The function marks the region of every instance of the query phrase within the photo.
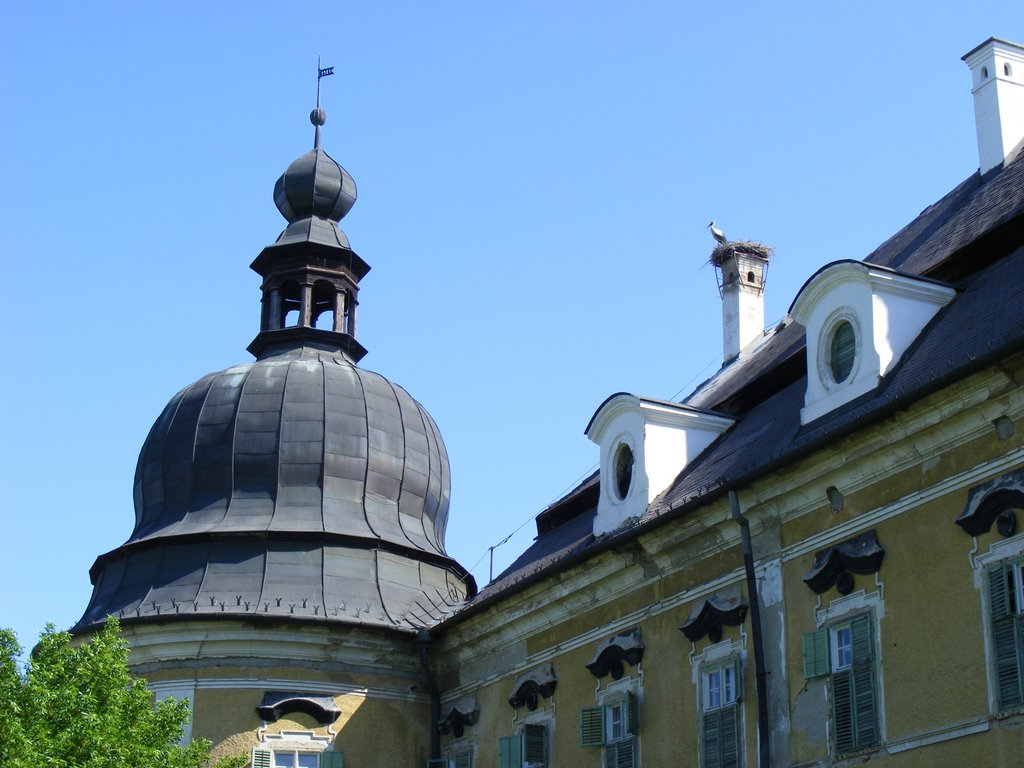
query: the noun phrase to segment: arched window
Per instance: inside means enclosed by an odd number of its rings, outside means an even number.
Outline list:
[[[335,328],[334,322],[335,318],[335,299],[336,289],[329,281],[321,280],[314,283],[312,298],[311,325],[316,328],[331,331]]]
[[[280,315],[282,328],[289,327],[293,327],[299,325],[301,317],[301,288],[295,280],[285,282],[281,287],[280,292],[281,310]]]

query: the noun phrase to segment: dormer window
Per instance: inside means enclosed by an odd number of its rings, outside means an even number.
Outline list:
[[[949,285],[862,262],[842,261],[825,266],[802,287],[790,310],[792,316],[807,332],[808,380],[800,422],[808,423],[874,389],[881,378],[893,368],[934,315],[955,297],[956,291]]]
[[[628,519],[642,517],[651,502],[675,480],[687,465],[734,423],[730,417],[685,405],[639,397],[626,393],[618,393],[608,398],[598,409],[585,431],[589,439],[600,446],[600,493],[593,534],[597,535],[617,529]]]

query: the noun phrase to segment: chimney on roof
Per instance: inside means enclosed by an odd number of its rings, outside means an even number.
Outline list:
[[[764,286],[768,264],[771,256],[771,249],[761,243],[737,241],[727,241],[718,245],[712,253],[711,262],[716,269],[722,304],[723,330],[723,361],[727,363],[738,356],[747,345],[764,334]]]
[[[1003,164],[1024,137],[1024,46],[992,37],[962,57],[971,70],[980,166],[982,174]]]

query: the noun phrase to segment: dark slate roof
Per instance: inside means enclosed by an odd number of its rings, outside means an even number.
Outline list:
[[[437,427],[425,409],[404,390],[378,374],[357,368],[345,356],[309,346],[285,347],[256,361],[206,376],[175,395],[155,423],[140,454],[135,483],[136,525],[127,543],[98,558],[91,572],[95,591],[79,627],[101,622],[107,614],[139,618],[200,613],[260,616],[299,616],[314,620],[406,626],[433,623],[465,595],[468,573],[444,552],[450,488],[448,458]]]
[[[737,417],[737,423],[688,467],[632,527],[594,537],[591,530],[598,497],[596,473],[538,517],[538,538],[511,566],[441,627],[458,622],[513,591],[627,538],[678,517],[869,424],[888,417],[934,391],[990,365],[1002,357],[1024,349],[1024,151],[1000,170],[968,178],[871,253],[865,261],[907,273],[956,282],[961,294],[934,318],[876,389],[806,425],[799,423],[807,376],[804,328],[789,320],[768,331],[757,347],[724,367],[683,402],[695,407],[718,410]]]

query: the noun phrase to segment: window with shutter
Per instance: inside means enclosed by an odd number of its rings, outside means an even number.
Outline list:
[[[1000,564],[988,570],[988,583],[990,618],[992,633],[997,707],[1000,711],[1024,705],[1024,623],[1024,599],[1024,564],[1017,562]]]
[[[830,628],[831,643],[833,726],[835,746],[839,754],[876,745],[879,741],[875,684],[873,641],[870,615],[861,615],[844,624]]]
[[[253,768],[271,768],[271,754],[270,750],[254,748],[251,764]]]
[[[454,764],[454,768],[473,768],[473,753],[470,749],[456,754],[453,762]]]
[[[803,635],[803,656],[804,674],[808,679],[830,674],[832,705],[832,727],[835,750],[840,754],[877,745],[880,740],[878,724],[874,658],[874,643],[870,614],[865,614],[843,623]]]
[[[701,696],[702,710],[701,755],[703,768],[739,768],[739,709],[741,670],[739,658],[734,658],[723,663],[705,666],[701,673],[702,687]]]

